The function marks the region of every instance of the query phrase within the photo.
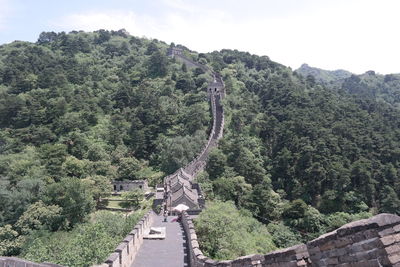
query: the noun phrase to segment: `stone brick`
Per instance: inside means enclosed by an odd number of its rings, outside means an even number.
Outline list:
[[[352,267],[376,267],[381,266],[379,262],[380,261],[374,260],[367,261],[366,259],[366,261],[362,261],[356,262],[351,264]]]
[[[310,247],[308,250],[308,251],[310,255],[313,254],[320,252],[320,251],[319,247]]]
[[[297,266],[307,266],[308,263],[303,259],[297,262]]]
[[[340,262],[339,261],[337,257],[333,258],[331,258],[327,259],[327,264],[330,265],[336,265]]]
[[[396,224],[398,225],[393,226],[393,230],[396,232],[400,232],[400,224]]]
[[[198,248],[194,248],[193,251],[194,255],[198,256],[199,255],[203,255],[202,251]]]
[[[346,246],[350,244],[351,242],[352,244],[352,240],[348,238],[341,238],[339,239],[334,241],[334,244],[336,248],[341,248]]]
[[[199,248],[199,244],[197,240],[192,240],[191,242],[192,248]]]
[[[385,246],[391,245],[392,244],[396,242],[396,237],[393,235],[389,235],[391,236],[386,236],[382,238],[381,239],[382,244]]]
[[[388,255],[396,254],[396,253],[400,252],[400,244],[394,244],[392,245],[385,248],[385,249]]]
[[[396,233],[395,232],[393,228],[388,228],[379,232],[378,233],[380,237],[383,237],[389,235]]]
[[[219,261],[217,265],[215,266],[220,267],[228,267],[233,266],[232,263],[232,261],[228,260],[224,260],[226,261]]]
[[[371,230],[367,230],[363,232],[363,233],[365,237],[365,239],[371,239],[377,237],[379,237],[378,233],[376,229],[369,229]]]
[[[390,255],[388,257],[390,263],[392,264],[399,263],[400,261],[400,253],[392,255]]]
[[[370,238],[366,238],[366,234],[365,236],[366,231],[362,232],[354,233],[351,237],[351,238],[353,241],[353,243],[357,243],[363,241]]]
[[[357,261],[357,257],[356,259],[355,255],[351,255],[347,254],[339,257],[339,262],[342,263],[350,263],[355,262]]]

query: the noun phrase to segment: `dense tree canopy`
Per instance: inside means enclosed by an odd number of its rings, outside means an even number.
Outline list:
[[[127,180],[148,179],[150,186],[160,183],[162,177],[190,161],[203,145],[210,129],[211,119],[204,87],[210,78],[209,73],[200,72],[196,69],[182,69],[182,63],[167,56],[168,45],[157,40],[142,39],[131,36],[124,30],[116,31],[100,30],[92,33],[78,32],[65,33],[43,32],[36,43],[18,41],[0,46],[0,240],[2,248],[0,255],[16,255],[24,247],[24,254],[35,260],[48,260],[33,252],[36,248],[44,253],[53,253],[49,246],[58,239],[50,234],[48,238],[36,233],[46,231],[68,231],[79,232],[78,228],[87,227],[89,234],[104,233],[104,229],[99,225],[81,226],[100,203],[100,199],[111,192],[111,180]],[[86,240],[84,235],[65,246]],[[26,242],[33,244],[31,248],[24,246]],[[39,242],[49,243],[45,249]],[[30,241],[32,236],[37,237],[39,241]],[[63,238],[68,232],[58,234]],[[133,203],[137,209],[138,200]]]
[[[93,212],[101,197],[107,195],[109,182],[114,179],[148,179],[151,186],[160,183],[163,176],[190,162],[203,145],[212,125],[205,89],[211,76],[198,68],[190,68],[167,55],[168,45],[160,41],[133,37],[123,30],[111,31],[100,30],[95,32],[42,33],[36,43],[17,41],[0,47],[0,204],[0,254],[15,255],[21,252],[30,259],[40,261],[54,260],[39,256],[54,253],[57,238],[66,239],[65,251],[97,234],[107,245],[111,242],[105,233],[114,227],[88,222],[89,214]],[[216,214],[204,212],[197,225],[203,248],[214,258],[227,258],[289,245],[310,239],[352,220],[367,217],[376,212],[400,213],[400,112],[398,108],[399,75],[378,75],[373,72],[358,76],[345,73],[326,74],[335,81],[321,84],[319,79],[310,75],[305,77],[269,59],[234,50],[224,50],[207,54],[197,54],[186,49],[186,55],[220,72],[226,85],[227,95],[223,101],[225,116],[224,137],[217,148],[211,152],[206,170],[198,179],[207,198],[218,200],[208,208]],[[243,227],[249,230],[244,239],[220,231],[222,227]],[[98,258],[88,254],[99,249],[94,243],[93,250],[66,264],[81,264],[85,261],[98,262]],[[238,221],[228,221],[226,211],[232,212]],[[66,262],[61,253],[55,262]],[[249,213],[268,228],[250,218]],[[256,236],[254,228],[265,236]],[[211,224],[210,220],[218,222],[219,226]],[[49,233],[58,230],[56,235]]]

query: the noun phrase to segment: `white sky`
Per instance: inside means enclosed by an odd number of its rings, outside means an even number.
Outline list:
[[[261,55],[267,55],[273,60],[296,69],[303,63],[326,69],[344,69],[357,73],[373,70],[383,74],[390,73],[400,73],[400,35],[397,30],[400,25],[400,0],[382,0],[378,1],[366,0],[263,0],[156,0],[147,2],[135,0],[94,1],[98,4],[81,6],[77,0],[61,1],[64,6],[75,5],[76,7],[57,9],[57,6],[49,7],[49,0],[37,0],[38,2],[26,0],[17,0],[19,6],[25,6],[32,2],[38,5],[47,4],[47,14],[57,14],[53,16],[40,16],[42,29],[32,29],[36,36],[43,30],[65,31],[76,30],[120,29],[125,28],[133,35],[159,39],[168,42],[179,43],[199,52],[209,52],[226,48],[242,50]],[[18,17],[18,8],[13,8],[12,0],[0,0],[0,4],[9,8],[0,9],[0,42],[11,41],[1,39],[1,33],[5,32],[12,18]],[[18,29],[10,27],[14,35],[18,34]],[[24,39],[25,32],[21,31],[21,36],[14,39]],[[28,22],[24,27],[31,27]],[[14,14],[10,15],[12,8]]]

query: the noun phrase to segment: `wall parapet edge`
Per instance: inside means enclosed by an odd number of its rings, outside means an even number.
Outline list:
[[[231,260],[218,261],[211,259],[204,255],[200,248],[194,225],[192,220],[188,214],[184,212],[182,219],[183,228],[188,240],[188,253],[189,261],[192,267],[230,266],[241,267],[253,266],[262,267],[321,266],[337,266],[346,267],[350,266],[361,267],[387,267],[391,266],[400,267],[400,217],[392,214],[379,214],[370,218],[349,223],[331,232],[325,234],[304,244],[300,244],[287,248],[278,250],[262,255],[247,255]]]

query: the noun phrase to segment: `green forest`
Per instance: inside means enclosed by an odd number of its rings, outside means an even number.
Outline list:
[[[34,261],[48,261],[71,266],[85,266],[103,261],[141,216],[134,216],[127,222],[116,220],[116,226],[111,225],[111,214],[97,217],[93,213],[99,205],[99,200],[111,192],[110,180],[137,179],[147,179],[151,186],[162,182],[162,177],[190,161],[199,151],[205,142],[211,119],[205,88],[210,77],[200,69],[191,70],[167,56],[168,45],[157,40],[140,39],[129,35],[123,30],[117,31],[100,31],[91,33],[77,32],[65,33],[43,32],[36,43],[16,42],[0,46],[0,255],[18,255]],[[91,251],[86,255],[80,255],[78,251],[55,245],[60,239],[70,247],[74,244],[87,245]],[[89,247],[89,243],[98,234],[100,247]],[[111,239],[101,239],[125,224]],[[67,262],[68,258],[76,254],[76,262]]]
[[[161,183],[163,177],[191,161],[206,141],[212,122],[206,89],[211,76],[200,68],[190,69],[167,54],[168,47],[175,45],[152,39],[133,37],[123,30],[115,31],[100,30],[92,33],[80,32],[63,33],[43,32],[35,43],[17,41],[0,47],[0,255],[17,255],[35,261],[49,261],[71,266],[85,266],[103,261],[130,227],[134,225],[145,208],[126,221],[121,216],[117,226],[113,224],[110,213],[96,211],[100,199],[111,192],[110,180],[147,179],[151,186]],[[381,212],[400,213],[400,139],[400,112],[396,106],[400,88],[398,75],[379,76],[371,72],[361,77],[353,75],[338,83],[324,84],[311,75],[304,76],[270,59],[235,50],[225,50],[204,54],[185,49],[186,56],[219,72],[226,84],[224,137],[210,155],[206,169],[197,178],[208,201],[208,207],[195,222],[202,248],[212,258],[223,259],[285,247],[309,240],[349,222]],[[68,262],[68,253],[78,253],[72,247],[84,244],[97,237],[107,245],[91,248],[74,262]],[[249,229],[246,239],[230,235],[237,226]],[[65,240],[65,248],[57,248],[57,240]],[[226,226],[224,217],[236,218]]]

